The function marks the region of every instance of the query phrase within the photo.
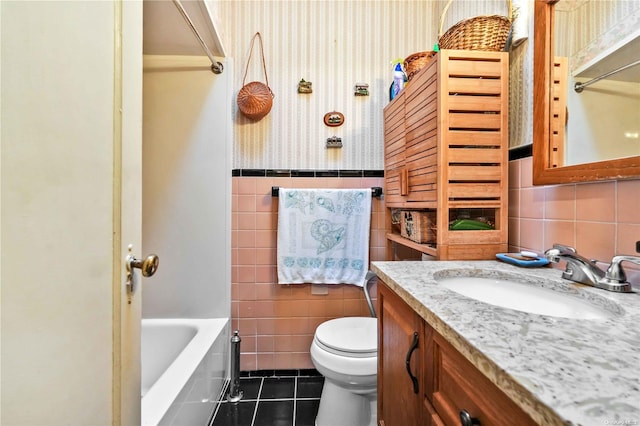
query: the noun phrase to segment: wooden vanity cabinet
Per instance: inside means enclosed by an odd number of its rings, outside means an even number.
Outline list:
[[[460,412],[465,409],[470,417],[477,420],[482,425],[510,426],[514,425],[525,426],[537,424],[530,417],[440,335],[427,324],[425,328],[426,334],[430,335],[430,349],[425,354],[425,372],[424,376],[427,400],[425,405],[430,404],[442,423],[448,425],[461,425]]]
[[[538,424],[426,322],[383,282],[378,281],[379,317],[378,421],[380,426],[435,425],[461,425],[460,412],[464,410],[482,426],[496,425],[501,426],[532,426]],[[413,385],[406,368],[407,355],[415,332],[419,333],[417,348],[410,358],[411,372],[418,377],[418,393],[414,393]]]
[[[378,425],[383,426],[398,426],[423,425],[421,408],[423,391],[422,377],[423,373],[423,329],[423,323],[420,317],[398,296],[391,290],[379,281],[378,288],[378,319],[379,341],[378,364]],[[410,372],[415,379],[415,386],[411,377]]]

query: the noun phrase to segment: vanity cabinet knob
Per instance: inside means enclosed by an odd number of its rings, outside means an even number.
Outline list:
[[[471,417],[471,416],[468,411],[467,411],[463,409],[459,412],[461,422],[461,426],[465,426],[480,425],[480,421],[476,418]]]

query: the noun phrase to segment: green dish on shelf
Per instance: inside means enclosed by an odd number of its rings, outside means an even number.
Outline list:
[[[449,226],[449,230],[493,230],[494,228],[493,226],[487,223],[481,221],[470,219],[459,219],[452,222]]]

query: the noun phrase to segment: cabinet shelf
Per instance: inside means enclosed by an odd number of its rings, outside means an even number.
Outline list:
[[[416,202],[386,202],[386,207],[388,208],[410,210],[437,209],[437,201],[431,201],[427,202],[423,201],[418,201]]]
[[[420,252],[433,256],[437,256],[437,248],[431,245],[417,243],[408,239],[397,234],[391,233],[387,233],[386,236],[387,240],[400,244]]]
[[[477,200],[473,200],[469,201],[465,200],[456,200],[447,202],[450,208],[501,208],[501,201],[489,200],[483,201]]]

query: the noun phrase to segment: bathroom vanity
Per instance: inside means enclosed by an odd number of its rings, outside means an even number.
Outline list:
[[[548,268],[524,269],[496,261],[417,261],[413,262],[374,262],[372,268],[379,277],[378,293],[379,331],[378,420],[380,426],[416,424],[439,425],[473,424],[478,420],[480,425],[640,424],[640,350],[640,292],[621,294],[588,287],[562,279],[560,270]],[[506,296],[496,302],[506,306],[524,301],[525,310],[550,309],[550,314],[525,312],[480,301],[483,296],[462,296],[456,286],[469,277],[498,281],[501,286],[528,286],[520,296]],[[483,293],[500,294],[499,289]],[[594,309],[595,317],[584,312]]]

